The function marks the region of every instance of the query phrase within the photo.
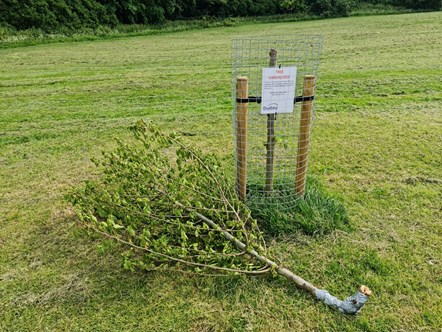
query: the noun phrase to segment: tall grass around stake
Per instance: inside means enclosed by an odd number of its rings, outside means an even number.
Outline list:
[[[264,193],[264,188],[255,191],[267,196],[255,196],[249,200],[248,205],[252,212],[252,216],[258,220],[260,227],[267,236],[278,236],[292,233],[300,231],[307,235],[316,236],[326,235],[337,229],[345,231],[349,231],[353,229],[346,209],[342,202],[326,191],[319,181],[314,176],[309,176],[307,180],[307,187],[305,196],[302,198],[296,198],[291,195],[276,195],[278,202],[272,201],[271,197]],[[287,192],[291,188],[286,188],[288,181],[282,181],[283,185],[275,185],[274,191]],[[282,196],[288,197],[285,200],[281,201]],[[259,189],[257,184],[252,185]]]

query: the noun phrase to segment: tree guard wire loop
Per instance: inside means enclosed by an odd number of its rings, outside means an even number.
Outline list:
[[[281,210],[289,210],[305,193],[309,146],[314,115],[314,105],[316,97],[316,82],[322,46],[322,35],[299,35],[269,36],[247,36],[234,39],[232,43],[232,100],[235,146],[236,189],[241,199],[251,206],[274,206]],[[288,94],[284,104],[293,106],[293,111],[278,108],[275,112],[264,112],[263,108],[268,106],[263,88],[268,86],[267,82],[263,83],[264,68],[276,71],[289,70],[295,66],[296,70],[294,86],[290,87],[294,93],[290,99]]]

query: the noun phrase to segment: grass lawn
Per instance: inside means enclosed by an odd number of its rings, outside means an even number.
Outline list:
[[[389,16],[360,17],[292,23],[247,25],[109,40],[52,44],[0,50],[0,331],[9,331],[393,331],[438,331],[442,328],[442,131],[442,12]],[[291,33],[323,33],[325,39],[318,83],[316,111],[309,171],[332,193],[343,200],[354,226],[353,232],[336,231],[330,235],[314,238],[299,233],[269,241],[279,259],[300,276],[342,298],[352,294],[360,284],[367,284],[375,294],[357,318],[345,317],[319,303],[281,278],[232,276],[207,279],[191,276],[123,271],[119,246],[84,235],[76,225],[76,217],[63,197],[72,188],[98,174],[90,159],[115,146],[114,137],[131,139],[127,127],[140,118],[152,119],[162,126],[185,134],[188,142],[219,155],[227,168],[233,169],[233,146],[230,91],[231,69],[231,39],[242,35],[285,34]]]

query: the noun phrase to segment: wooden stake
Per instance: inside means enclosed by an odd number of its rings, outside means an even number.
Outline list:
[[[267,138],[266,147],[267,151],[266,156],[266,172],[265,191],[270,193],[273,189],[274,167],[274,155],[275,143],[276,143],[274,126],[276,118],[276,114],[267,114]],[[269,63],[269,67],[276,67],[277,63],[277,49],[271,49],[269,53],[270,59]]]
[[[313,100],[307,100],[302,102],[300,121],[300,126],[298,142],[297,159],[297,165],[295,187],[296,194],[301,197],[305,195],[306,180],[308,160],[308,155],[310,140],[311,127],[313,111]],[[315,92],[315,76],[311,75],[306,75],[304,78],[303,97],[313,96]]]
[[[237,103],[236,108],[237,117],[236,120],[236,135],[237,163],[236,168],[237,172],[236,177],[236,184],[238,196],[242,201],[246,201],[246,188],[247,166],[247,123],[248,103]],[[244,99],[248,98],[248,77],[237,77],[236,94],[237,98]]]

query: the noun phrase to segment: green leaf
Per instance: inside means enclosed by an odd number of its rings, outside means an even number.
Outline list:
[[[136,235],[134,228],[133,230],[132,226],[128,226],[126,229],[129,235],[131,236],[135,236],[135,233]]]
[[[124,226],[117,224],[113,224],[113,228],[119,230],[120,229],[124,229]]]

